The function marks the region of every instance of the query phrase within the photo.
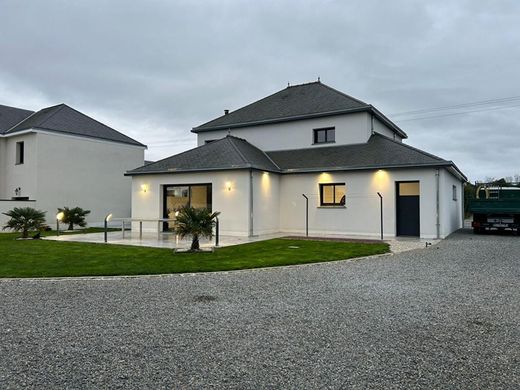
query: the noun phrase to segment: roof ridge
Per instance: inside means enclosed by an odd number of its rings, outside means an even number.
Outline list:
[[[19,122],[12,126],[6,130],[5,130],[4,134],[10,133],[9,132],[10,130],[16,127],[21,124],[25,121],[32,117],[34,115],[38,113],[35,111],[27,117],[23,119]]]
[[[227,139],[228,141],[239,155],[242,159],[247,165],[251,166],[251,163],[247,160],[243,154],[235,144],[231,141],[231,137],[232,138],[240,139],[238,137],[228,136],[227,136],[223,139]],[[246,142],[248,141],[242,140]]]
[[[308,82],[299,84],[292,85],[288,84],[288,86],[284,89],[287,89],[297,87],[313,84],[322,84],[321,81],[310,81],[312,82]]]
[[[374,136],[378,136],[386,139],[397,144],[405,147],[425,155],[435,159],[441,160],[444,162],[448,162],[450,161],[440,157],[432,154],[412,146],[404,143],[400,141],[397,141],[382,134],[378,133],[373,133],[375,134],[372,134],[371,138]]]
[[[229,137],[231,137],[242,141],[259,151],[277,168],[280,170],[282,170],[281,169],[271,158],[265,151],[255,145],[251,143],[245,139],[231,135],[226,136]],[[234,145],[235,147],[237,146],[235,145]]]
[[[106,127],[119,134],[139,144],[146,147],[147,146],[138,141],[130,137],[123,133],[122,133],[108,125],[99,121],[92,117],[68,105],[64,103],[62,103],[62,105],[86,117],[92,120],[101,125]]]
[[[43,126],[48,120],[54,116],[64,108],[65,104],[63,103],[53,106],[47,108],[43,108],[41,111],[48,109],[54,109],[58,107],[60,108],[58,109],[46,118],[44,118],[44,120],[38,124],[38,128],[39,126]]]

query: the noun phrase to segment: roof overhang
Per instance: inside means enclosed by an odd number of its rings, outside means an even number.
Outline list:
[[[303,168],[295,168],[283,169],[279,171],[260,168],[252,166],[241,166],[221,168],[180,169],[174,169],[140,172],[135,172],[129,171],[124,174],[126,176],[138,176],[164,174],[191,173],[212,172],[238,170],[246,170],[250,169],[281,174],[295,174],[310,173],[333,172],[344,171],[348,172],[359,171],[366,171],[384,169],[405,169],[438,168],[444,168],[461,180],[466,182],[467,178],[456,166],[453,162],[449,161],[444,163],[410,164],[398,164],[376,165],[349,167],[347,166],[323,167]]]

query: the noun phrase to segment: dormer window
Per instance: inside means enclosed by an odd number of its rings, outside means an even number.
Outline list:
[[[323,128],[315,129],[313,130],[314,134],[314,144],[330,143],[334,143],[335,141],[335,128],[333,127],[329,127],[327,128]]]

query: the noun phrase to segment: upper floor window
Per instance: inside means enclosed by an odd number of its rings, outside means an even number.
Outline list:
[[[24,162],[24,143],[23,141],[21,142],[16,142],[16,164],[23,164]]]
[[[333,127],[328,127],[330,128],[326,128],[314,129],[314,144],[327,143],[331,143],[335,142],[335,128]]]
[[[330,183],[325,184],[320,184],[320,206],[345,206],[346,191],[346,187],[345,183]]]

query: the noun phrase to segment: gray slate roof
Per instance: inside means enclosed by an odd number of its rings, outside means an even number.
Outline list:
[[[115,130],[64,104],[45,108],[33,114],[20,123],[6,131],[4,134],[10,134],[29,129],[34,128],[76,135],[107,140],[140,146],[145,146],[137,141]]]
[[[195,148],[187,151],[143,166],[126,173],[129,175],[140,174],[172,172],[217,170],[238,169],[251,168],[269,171],[280,171],[277,167],[264,152],[242,139],[230,136],[221,139]]]
[[[451,166],[464,177],[453,162],[441,158],[376,133],[371,137],[367,143],[359,144],[264,152],[242,139],[230,135],[226,137],[154,163],[130,171],[126,174],[131,175],[193,171],[221,170],[250,168],[281,173],[310,172],[329,170],[358,170],[365,169],[398,168]]]
[[[339,169],[343,167],[349,169],[393,167],[407,166],[444,165],[452,164],[451,162],[400,142],[395,141],[375,132],[367,143],[288,150],[267,152],[271,159],[283,170],[293,171],[302,170]]]
[[[307,117],[322,114],[338,113],[350,110],[363,109],[368,109],[370,105],[334,89],[320,82],[313,82],[288,87],[267,97],[194,128],[193,132],[207,131],[254,124],[275,122],[284,119]]]
[[[28,117],[35,112],[32,111],[3,105],[0,105],[0,134],[4,133],[9,129]]]

